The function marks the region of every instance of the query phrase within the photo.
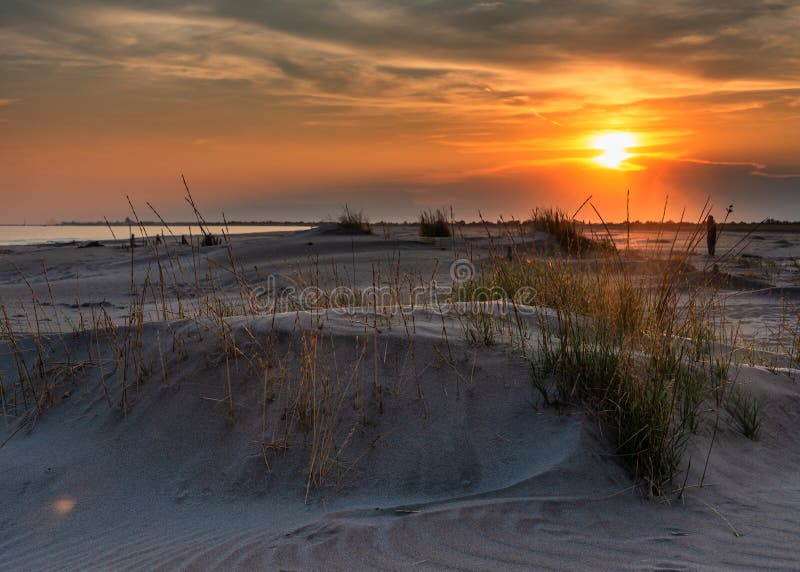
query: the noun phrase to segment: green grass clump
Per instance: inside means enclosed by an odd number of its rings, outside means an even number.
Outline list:
[[[369,221],[362,211],[351,211],[348,205],[345,205],[341,214],[339,217],[338,222],[341,227],[347,230],[364,234],[370,234],[372,233]]]
[[[452,233],[445,210],[439,209],[434,210],[430,209],[419,214],[419,227],[420,235],[424,237],[450,237]]]
[[[760,432],[762,416],[761,414],[762,404],[761,400],[754,396],[752,396],[740,389],[736,389],[729,394],[725,407],[734,425],[740,433],[749,439],[753,440],[757,440]]]

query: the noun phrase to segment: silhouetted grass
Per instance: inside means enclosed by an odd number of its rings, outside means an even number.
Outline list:
[[[371,230],[369,222],[363,211],[351,211],[348,205],[345,205],[342,212],[339,217],[338,222],[341,227],[347,230],[364,234],[371,234]]]
[[[533,212],[529,222],[533,229],[551,234],[558,242],[564,252],[573,255],[595,251],[613,252],[614,247],[610,240],[604,239],[595,239],[587,237],[578,229],[575,220],[559,210],[551,208],[543,209],[536,208]]]
[[[451,230],[446,212],[442,209],[430,210],[420,212],[419,219],[419,227],[420,235],[424,237],[451,237]]]

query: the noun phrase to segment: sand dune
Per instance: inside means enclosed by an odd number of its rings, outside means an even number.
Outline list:
[[[491,348],[468,343],[460,318],[419,307],[391,319],[370,312],[298,311],[255,317],[155,321],[142,327],[142,361],[150,365],[144,379],[129,379],[124,409],[119,377],[109,375],[116,358],[110,338],[80,332],[51,338],[50,357],[106,364],[79,371],[61,386],[56,405],[41,415],[6,415],[0,451],[0,569],[531,569],[736,569],[797,568],[800,446],[794,434],[800,420],[800,388],[793,371],[775,372],[742,365],[737,380],[765,401],[761,440],[750,441],[722,422],[710,455],[704,487],[699,487],[711,437],[711,425],[703,425],[683,460],[690,467],[684,496],[669,503],[646,499],[617,461],[607,436],[582,409],[542,408],[530,381],[529,365],[517,341],[501,335]],[[236,257],[241,266],[285,272],[286,260],[301,260],[314,241],[321,266],[352,255],[352,238],[308,233],[266,239],[242,238]],[[431,258],[453,259],[439,244],[408,239],[388,243],[361,237],[355,279],[368,284],[375,262],[402,252],[403,263],[431,275]],[[91,257],[115,256],[112,250],[86,249],[85,297],[124,308],[130,259],[91,267]],[[75,272],[67,258],[48,261],[48,274]],[[26,288],[5,273],[3,299]],[[0,376],[11,378],[14,366],[6,346]],[[53,299],[66,305],[67,277]],[[530,315],[529,344],[535,343],[537,315]],[[224,249],[216,249],[203,264],[224,259]],[[35,265],[28,256],[18,256],[33,276]],[[435,272],[446,281],[448,268],[442,263]],[[135,270],[145,273],[144,254]]]

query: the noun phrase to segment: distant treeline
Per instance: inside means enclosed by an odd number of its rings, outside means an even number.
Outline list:
[[[297,221],[204,221],[204,225],[217,227],[234,226],[310,226],[319,225],[319,222]],[[130,225],[135,226],[163,226],[162,221],[135,221],[128,219],[121,221],[90,221],[86,222],[74,221],[65,221],[57,223],[53,226],[126,226]],[[166,221],[167,226],[198,226],[197,221]]]
[[[605,223],[607,228],[613,230],[663,230],[690,230],[706,223],[690,222],[686,221],[680,222],[670,220],[662,222],[658,221],[638,221]],[[733,222],[724,222],[725,229],[747,231],[755,229],[781,231],[800,231],[800,221],[780,221],[773,219],[767,219],[762,222],[747,222],[743,221]],[[517,226],[530,224],[531,220],[475,221],[467,222],[463,220],[452,221],[456,226],[467,226],[496,225]],[[589,223],[578,220],[577,225],[593,229],[600,229],[604,228],[603,224],[596,222]],[[405,225],[418,224],[411,222],[402,223],[376,223],[390,225]],[[717,225],[722,226],[723,222],[718,220]]]
[[[698,222],[656,221],[637,221],[623,222],[608,222],[605,226],[613,230],[685,230],[696,228]],[[725,229],[748,231],[756,228],[766,231],[800,231],[800,221],[785,221],[768,218],[761,222],[724,222]],[[317,226],[325,224],[332,224],[331,221],[207,221],[205,225],[215,227],[236,226]],[[54,226],[105,226],[109,224],[113,226],[137,226],[141,224],[145,226],[162,226],[161,221],[144,221],[138,222],[127,219],[122,221],[94,221],[90,222],[68,221],[58,223]],[[453,225],[468,227],[487,225],[498,225],[515,226],[529,224],[529,220],[468,221],[463,220],[452,220]],[[396,222],[378,221],[374,224],[386,226],[398,226],[419,225],[418,221],[408,221]],[[171,221],[166,224],[172,226],[197,226],[197,221],[183,221],[177,222]],[[578,225],[594,229],[603,228],[602,224],[596,222],[588,223],[577,220]],[[716,222],[722,225],[722,220]]]

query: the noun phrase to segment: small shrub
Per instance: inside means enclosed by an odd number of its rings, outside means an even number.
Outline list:
[[[443,209],[438,209],[434,210],[430,209],[419,214],[419,227],[420,235],[424,237],[451,237],[451,230],[446,213]]]
[[[368,219],[363,213],[363,211],[351,211],[348,205],[345,205],[343,211],[338,220],[339,225],[344,229],[355,232],[365,234],[371,234],[371,230]]]
[[[740,389],[732,391],[726,403],[725,407],[735,427],[746,437],[752,440],[756,440],[760,432],[761,424],[761,412],[762,404],[761,400],[754,396],[749,395]]]
[[[216,246],[221,244],[221,238],[209,232],[205,232],[201,241],[201,246],[203,247]]]

